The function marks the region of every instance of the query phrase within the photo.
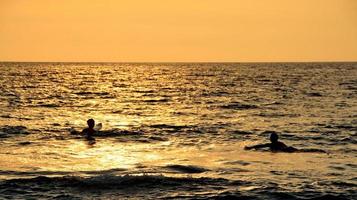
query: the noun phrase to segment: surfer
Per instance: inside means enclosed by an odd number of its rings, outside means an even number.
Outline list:
[[[279,136],[275,133],[271,133],[270,138],[271,143],[260,144],[252,146],[247,146],[243,149],[247,150],[254,149],[269,148],[273,152],[295,152],[299,150],[293,147],[289,146],[288,146],[282,142],[278,141]]]
[[[279,138],[277,133],[271,133],[270,138],[271,143],[260,144],[252,146],[247,146],[243,149],[247,150],[256,149],[268,148],[273,152],[285,152],[289,153],[298,152],[302,152],[321,153],[329,153],[325,151],[320,149],[298,149],[291,146],[288,146],[282,142],[278,141]]]
[[[94,140],[96,139],[92,136],[95,134],[96,130],[94,130],[95,122],[93,119],[89,119],[87,120],[88,128],[86,128],[82,130],[82,134],[84,134],[86,139],[89,140]]]

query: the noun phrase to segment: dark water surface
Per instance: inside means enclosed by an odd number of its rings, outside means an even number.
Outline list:
[[[357,199],[357,63],[211,63],[207,64],[187,63],[143,63],[139,64],[125,63],[0,63],[0,198],[105,199],[131,198],[142,199],[203,199],[207,198],[268,199]],[[243,151],[244,146],[265,142],[271,132],[278,132],[282,141],[297,148],[323,149],[329,153],[273,153],[265,151]],[[95,142],[93,146],[79,136],[69,132],[85,128],[87,118],[93,118],[104,125]]]

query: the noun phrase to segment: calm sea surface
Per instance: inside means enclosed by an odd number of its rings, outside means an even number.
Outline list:
[[[81,63],[0,63],[0,198],[112,199],[129,198],[145,199],[176,198],[183,199],[226,198],[233,197],[245,199],[357,199],[357,63],[212,63],[208,64],[186,63],[115,63],[111,64]],[[284,143],[298,148],[321,149],[329,153],[274,153],[267,151],[244,151],[244,146],[267,142],[270,132],[277,132]],[[90,117],[103,124],[95,144],[91,144],[75,132],[81,131]]]

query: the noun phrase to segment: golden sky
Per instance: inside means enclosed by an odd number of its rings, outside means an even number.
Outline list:
[[[141,61],[163,61],[211,61],[235,61],[240,62],[253,61],[357,61],[357,0],[0,0],[0,61],[106,61],[110,62]]]

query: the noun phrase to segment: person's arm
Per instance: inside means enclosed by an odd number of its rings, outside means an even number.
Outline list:
[[[86,127],[85,129],[84,129],[79,133],[82,135],[87,135],[87,131],[88,131]]]
[[[270,143],[265,143],[267,144],[260,144],[251,146],[247,146],[243,149],[247,150],[254,149],[258,149],[263,148],[270,147]]]

